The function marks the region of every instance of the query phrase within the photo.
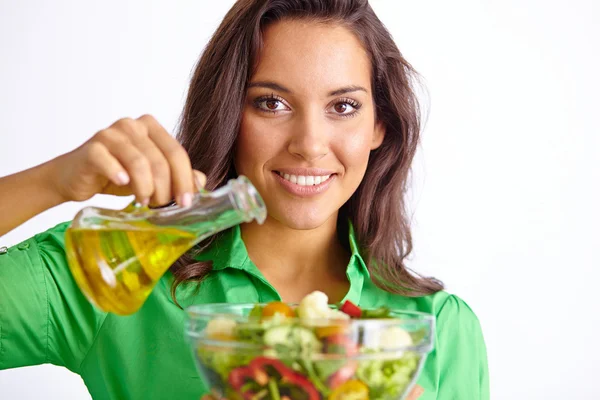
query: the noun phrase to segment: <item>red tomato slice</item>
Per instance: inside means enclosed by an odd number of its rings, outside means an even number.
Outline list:
[[[348,300],[346,300],[342,306],[341,305],[340,310],[348,315],[353,318],[360,318],[362,313],[362,311],[359,307]]]

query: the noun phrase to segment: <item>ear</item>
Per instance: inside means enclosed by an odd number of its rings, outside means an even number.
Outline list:
[[[384,139],[386,130],[385,125],[381,122],[376,122],[371,145],[371,150],[374,150],[378,148],[382,143]]]

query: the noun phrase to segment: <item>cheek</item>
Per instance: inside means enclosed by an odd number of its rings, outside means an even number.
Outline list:
[[[344,138],[338,142],[337,146],[336,146],[339,159],[344,166],[347,173],[354,172],[364,172],[366,169],[370,153],[371,142],[373,133],[372,129],[364,129],[366,130],[357,131],[351,134],[346,134]]]
[[[257,170],[262,169],[263,165],[273,156],[276,141],[272,134],[271,130],[261,124],[261,120],[251,115],[244,115],[241,123],[236,145],[235,164],[238,174],[244,174],[250,176],[256,173]]]

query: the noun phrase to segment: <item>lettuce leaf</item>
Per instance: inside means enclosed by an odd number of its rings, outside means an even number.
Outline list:
[[[418,366],[420,358],[419,354],[412,352],[406,352],[402,358],[393,360],[366,360],[360,361],[355,375],[369,387],[371,398],[392,399],[399,398],[411,380]]]

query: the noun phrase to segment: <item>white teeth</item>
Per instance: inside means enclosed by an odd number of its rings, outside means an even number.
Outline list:
[[[285,173],[279,173],[284,179],[301,186],[309,186],[318,185],[330,178],[330,175],[320,176],[300,176],[292,175]]]

